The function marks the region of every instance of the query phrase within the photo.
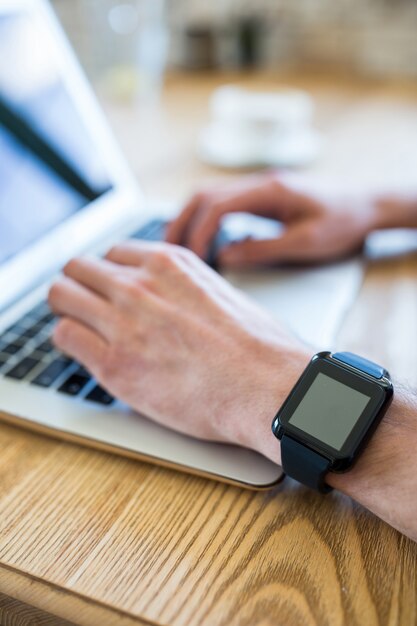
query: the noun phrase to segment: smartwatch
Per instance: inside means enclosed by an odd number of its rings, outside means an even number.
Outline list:
[[[375,363],[349,352],[320,352],[314,356],[273,420],[272,432],[281,442],[282,467],[286,474],[307,486],[323,493],[332,491],[325,481],[326,472],[345,472],[351,468],[381,420],[393,398],[393,386],[388,371]]]

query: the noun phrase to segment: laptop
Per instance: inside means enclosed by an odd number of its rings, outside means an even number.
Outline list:
[[[281,468],[253,451],[233,446],[205,442],[173,432],[136,413],[99,386],[86,369],[54,348],[50,338],[55,319],[46,302],[48,287],[68,259],[85,251],[101,254],[112,244],[128,237],[155,240],[162,238],[166,219],[154,204],[145,200],[114,140],[92,92],[48,3],[44,0],[0,0],[0,418],[5,422],[81,444],[246,487],[259,489],[275,485],[282,477]],[[293,330],[312,343],[330,342],[360,283],[361,270],[358,264],[343,264],[335,267],[313,270],[231,275],[226,277],[276,314],[287,319]],[[245,236],[245,228],[254,234],[259,225],[241,222],[229,226],[219,238]],[[309,302],[308,314],[305,305],[306,297]]]

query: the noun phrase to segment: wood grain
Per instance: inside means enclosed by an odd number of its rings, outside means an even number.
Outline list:
[[[72,626],[73,623],[40,610],[21,602],[12,599],[0,593],[0,622],[1,626]]]
[[[27,459],[25,475],[14,481],[0,501],[0,589],[22,601],[78,623],[96,624],[102,603],[119,612],[164,624],[253,624],[266,616],[275,624],[413,624],[416,619],[416,576],[417,555],[416,546],[340,494],[323,498],[289,482],[273,493],[257,494],[90,451],[5,427],[1,437],[19,438],[22,444],[13,461],[13,466]],[[6,566],[23,573],[24,584],[18,583],[19,595],[4,586]],[[79,604],[97,602],[97,614],[79,612]],[[125,623],[107,614],[102,624]],[[66,590],[60,599],[47,586]]]
[[[29,615],[34,618],[54,619],[89,626],[162,625],[183,626],[413,626],[417,624],[417,546],[338,492],[322,497],[288,480],[272,492],[257,493],[156,467],[38,435],[4,423],[0,427],[0,590],[8,620]],[[417,387],[417,257],[370,264],[361,293],[342,329],[337,346],[356,350],[386,364],[397,378],[407,377]],[[168,173],[160,188],[170,194],[175,187],[173,172],[178,165],[178,193],[188,192],[197,179],[202,180],[214,173],[192,157],[192,140],[203,116],[201,104],[219,77],[173,83],[167,93],[166,115],[167,151],[147,164],[137,161],[151,190]],[[319,118],[347,149],[359,138],[370,110],[361,108],[363,92],[368,103],[379,102],[381,128],[393,120],[392,111],[403,112],[402,123],[412,129],[416,91],[409,87],[338,85],[338,96],[334,84],[317,79],[317,91],[321,104]],[[124,106],[108,105],[120,134],[126,138],[128,129],[136,118],[130,109],[122,126]],[[174,123],[182,102],[189,119],[183,142],[174,149],[184,122]],[[258,85],[277,84],[264,78],[246,78],[245,82]],[[381,172],[388,165],[381,156]]]

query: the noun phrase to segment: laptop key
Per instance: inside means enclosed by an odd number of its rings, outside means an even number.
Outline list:
[[[25,327],[19,321],[6,329],[3,331],[3,335],[7,334],[5,333],[10,333],[14,334],[19,335],[24,331],[27,329]]]
[[[43,316],[50,312],[50,309],[46,301],[42,301],[31,310],[27,315],[29,316],[33,319],[38,319]]]
[[[58,389],[59,392],[67,394],[67,395],[76,396],[80,393],[85,386],[90,380],[90,377],[86,377],[78,374],[72,374]]]
[[[48,364],[46,368],[39,373],[30,383],[46,388],[52,386],[55,381],[64,373],[73,362],[72,360],[66,357],[59,357],[53,361]]]
[[[5,376],[13,379],[20,380],[26,377],[32,369],[33,370],[39,363],[38,359],[31,357],[25,357],[25,358],[5,373]]]
[[[46,339],[46,340],[39,344],[36,348],[37,350],[46,354],[51,352],[54,350],[54,346],[50,340],[51,339]]]
[[[131,238],[136,239],[140,239],[148,241],[162,241],[164,238],[166,229],[168,222],[161,219],[154,219],[149,222],[143,226],[136,232],[131,235]]]
[[[52,313],[48,313],[46,314],[38,320],[38,324],[46,325],[47,324],[53,320],[54,320],[56,316]]]
[[[27,328],[32,325],[33,325],[34,321],[35,321],[31,316],[30,312],[24,315],[18,320],[18,324],[19,324],[25,327],[23,328]]]
[[[20,335],[20,338],[24,338],[29,339],[34,337],[39,334],[43,327],[42,325],[35,324],[35,325],[29,328],[24,330]]]
[[[1,351],[6,354],[11,355],[17,354],[23,347],[25,345],[21,341],[17,340],[4,345],[1,349]]]
[[[73,373],[87,378],[89,379],[91,378],[91,374],[90,373],[84,366],[80,365]]]
[[[114,397],[110,395],[107,391],[97,384],[86,396],[85,399],[92,402],[105,405],[109,405],[113,403],[115,399]]]

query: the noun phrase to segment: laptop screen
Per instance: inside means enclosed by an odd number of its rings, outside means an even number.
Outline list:
[[[54,39],[37,14],[20,11],[0,13],[0,264],[5,262],[110,189],[110,179],[96,147],[60,75],[54,49]]]

